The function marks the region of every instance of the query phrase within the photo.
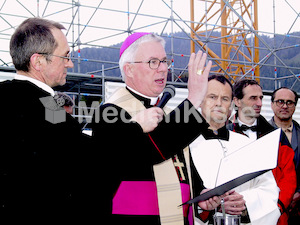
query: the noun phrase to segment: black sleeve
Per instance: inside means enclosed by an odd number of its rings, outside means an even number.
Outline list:
[[[133,132],[135,133],[139,133],[143,132],[141,127],[138,123],[130,121],[131,117],[126,111],[119,107],[113,104],[106,104],[101,106],[100,106],[99,110],[94,113],[92,124],[93,136],[95,140],[99,139],[110,138],[105,141],[110,141],[113,137],[113,139],[117,138],[121,138],[124,134]],[[109,143],[112,144],[114,143]]]
[[[186,99],[162,121],[159,125],[154,131],[150,132],[150,134],[156,144],[165,157],[168,158],[181,151],[198,137],[204,130],[208,129],[208,125],[207,123],[198,110],[194,108],[190,101]]]
[[[115,105],[111,104],[107,104],[100,106],[99,110],[94,115],[92,125],[93,135],[92,133],[93,144],[92,153],[93,168],[90,168],[91,171],[97,171],[98,175],[100,170],[102,175],[101,180],[106,181],[105,187],[106,191],[106,196],[111,201],[123,178],[129,173],[128,166],[133,163],[131,161],[135,160],[131,155],[130,149],[132,148],[131,144],[137,139],[141,139],[140,136],[144,135],[142,129],[138,123],[134,122],[130,122],[131,116],[126,111]]]

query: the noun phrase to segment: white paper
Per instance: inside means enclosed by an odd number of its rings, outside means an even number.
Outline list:
[[[251,143],[244,146],[222,159],[220,165],[217,181],[217,186],[218,186],[229,181],[245,174],[263,170],[272,169],[277,166],[277,161],[281,130],[278,129],[262,137]]]

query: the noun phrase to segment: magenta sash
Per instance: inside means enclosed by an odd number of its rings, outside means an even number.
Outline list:
[[[159,211],[157,194],[156,183],[153,181],[122,181],[113,200],[113,205],[112,214],[131,215],[159,215]],[[181,183],[182,202],[187,202],[190,198],[190,189],[188,184]],[[184,215],[187,216],[188,205],[183,207]]]

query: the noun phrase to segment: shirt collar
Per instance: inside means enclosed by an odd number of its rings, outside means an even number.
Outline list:
[[[55,94],[54,90],[51,87],[44,83],[36,79],[32,78],[28,76],[17,74],[16,74],[14,78],[14,79],[19,80],[28,81],[34,84],[45,91],[51,94],[51,96],[54,96]]]
[[[254,124],[249,125],[245,123],[240,120],[239,119],[238,117],[237,119],[239,126],[244,125],[248,126],[248,127],[252,126],[256,126],[257,124],[257,119],[252,123]]]
[[[287,128],[283,129],[285,133],[286,132],[291,132],[292,134],[293,128],[293,123]]]
[[[277,125],[275,122],[274,116],[273,115],[272,120],[273,124],[277,127],[275,128],[280,128],[286,132],[286,131],[291,132],[292,132],[294,125],[292,121],[291,125],[287,128],[285,128],[285,129]]]
[[[155,105],[159,97],[160,98],[162,95],[161,93],[159,96],[155,97],[150,97],[142,94],[132,88],[128,86],[127,87],[128,89],[138,95],[150,100],[150,105]]]
[[[208,129],[204,130],[202,134],[206,140],[211,139],[219,139],[228,141],[229,139],[229,132],[226,128],[226,126],[224,126],[222,127],[216,131],[214,131],[210,129]]]

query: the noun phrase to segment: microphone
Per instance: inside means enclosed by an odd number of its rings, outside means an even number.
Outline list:
[[[157,105],[157,107],[163,108],[171,98],[175,96],[175,87],[172,85],[167,85],[165,89],[164,90],[162,97]]]

